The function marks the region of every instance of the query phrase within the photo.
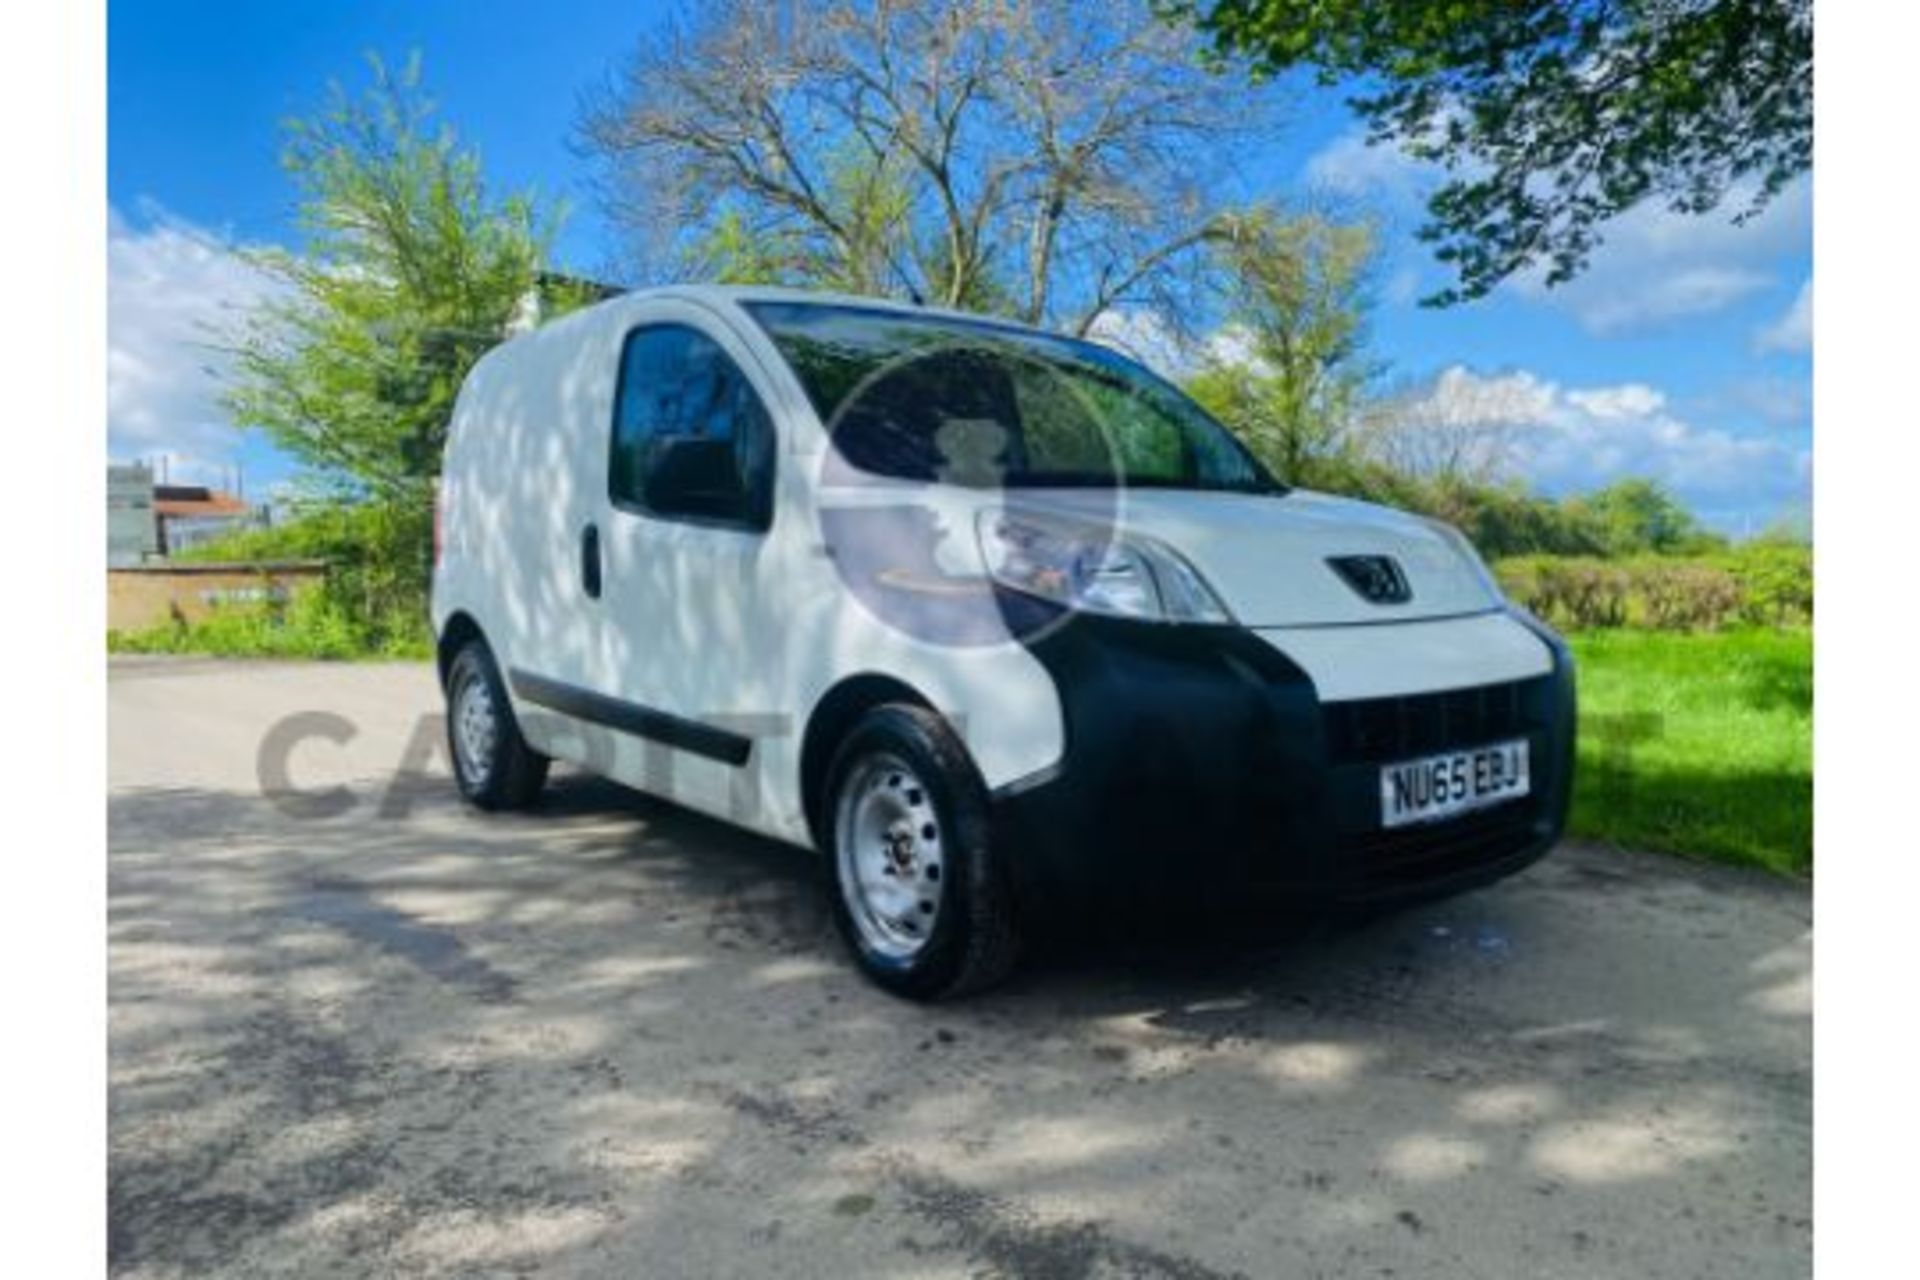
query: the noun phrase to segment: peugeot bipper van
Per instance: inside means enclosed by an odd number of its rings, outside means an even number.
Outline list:
[[[914,306],[758,288],[673,288],[617,297],[507,342],[478,362],[456,401],[441,487],[432,608],[457,786],[482,810],[532,805],[555,758],[818,854],[840,929],[860,969],[889,991],[925,999],[977,989],[1005,975],[1026,942],[1116,920],[1366,910],[1488,883],[1536,860],[1562,832],[1573,758],[1574,678],[1564,643],[1503,595],[1463,536],[1431,520],[1287,486],[1174,386],[1114,349],[1005,322]]]

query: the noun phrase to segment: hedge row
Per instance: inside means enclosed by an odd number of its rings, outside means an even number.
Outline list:
[[[1810,625],[1813,612],[1812,552],[1806,547],[1781,544],[1750,544],[1723,553],[1692,557],[1645,557],[1617,560],[1588,557],[1525,556],[1498,561],[1493,568],[1508,594],[1536,614],[1562,629],[1579,630],[1633,626],[1669,631],[1711,631],[1737,624],[1785,627]]]

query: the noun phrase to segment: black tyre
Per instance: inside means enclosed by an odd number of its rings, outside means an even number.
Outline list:
[[[1019,948],[1012,899],[990,839],[989,805],[985,786],[959,739],[936,713],[918,706],[891,703],[865,714],[841,743],[828,770],[821,806],[828,847],[823,850],[836,922],[864,974],[886,990],[912,999],[933,1000],[980,990],[1005,977],[1014,966]]]
[[[468,802],[484,810],[521,809],[536,801],[546,779],[551,760],[525,743],[499,672],[486,643],[476,638],[464,644],[449,667],[445,686],[449,753],[459,791]]]

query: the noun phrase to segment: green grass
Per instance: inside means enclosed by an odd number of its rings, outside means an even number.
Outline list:
[[[1754,630],[1693,634],[1621,630],[1587,632],[1571,637],[1579,668],[1580,760],[1570,829],[1577,836],[1706,859],[1755,865],[1795,875],[1812,874],[1812,636],[1809,630]]]

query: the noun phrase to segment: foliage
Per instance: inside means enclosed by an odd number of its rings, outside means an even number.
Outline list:
[[[1362,435],[1350,438],[1340,452],[1311,459],[1303,471],[1282,477],[1299,483],[1423,514],[1459,527],[1482,553],[1491,558],[1534,555],[1619,558],[1658,554],[1711,555],[1727,551],[1726,540],[1701,527],[1691,513],[1654,482],[1633,477],[1584,495],[1555,500],[1533,492],[1518,480],[1474,478],[1463,474],[1420,475],[1375,452],[1377,437]]]
[[[1744,601],[1737,578],[1721,566],[1693,561],[1664,561],[1641,566],[1634,575],[1648,627],[1656,630],[1673,631],[1719,630],[1736,617]]]
[[[1496,573],[1509,597],[1540,617],[1565,630],[1620,627],[1627,622],[1630,578],[1624,567],[1596,559],[1584,558],[1535,557],[1497,562]]]
[[[250,323],[236,353],[234,382],[225,399],[236,422],[259,429],[309,468],[318,482],[338,492],[427,508],[457,390],[477,358],[502,339],[535,290],[551,226],[528,195],[491,199],[483,183],[478,156],[432,120],[432,107],[420,91],[417,59],[396,75],[373,59],[371,85],[357,97],[334,84],[327,106],[312,118],[288,122],[283,163],[300,193],[300,219],[306,242],[300,252],[264,251],[253,256],[284,288]]]
[[[1581,719],[1571,830],[1578,837],[1807,875],[1812,871],[1813,764],[1812,759],[1812,635],[1806,629],[1738,629],[1712,634],[1675,634],[1620,630],[1573,635],[1580,691]]]
[[[275,527],[245,530],[210,541],[177,558],[190,561],[250,562],[283,559],[325,559],[330,566],[323,590],[329,615],[369,653],[417,651],[428,642],[427,597],[431,565],[431,515],[406,502],[321,503]]]
[[[1811,622],[1814,610],[1814,590],[1811,547],[1805,545],[1761,540],[1743,545],[1722,557],[1722,563],[1738,582],[1742,600],[1742,620],[1755,625],[1787,626]]]
[[[1668,631],[1710,631],[1740,625],[1787,628],[1811,625],[1813,613],[1813,574],[1809,549],[1753,543],[1709,555],[1684,558],[1649,556],[1612,560],[1590,557],[1522,556],[1495,561],[1494,569],[1508,595],[1547,621],[1570,631],[1633,626]]]
[[[1654,480],[1630,477],[1568,502],[1573,517],[1588,520],[1607,554],[1618,556],[1645,553],[1677,553],[1707,549],[1719,541],[1704,531],[1690,511]]]
[[[1343,222],[1312,212],[1289,215],[1259,210],[1229,219],[1217,249],[1228,285],[1228,303],[1223,331],[1235,348],[1233,360],[1215,358],[1187,383],[1189,392],[1232,430],[1278,475],[1310,486],[1337,475],[1377,367],[1366,352],[1367,284],[1375,253],[1375,234],[1368,224]]]
[[[1725,545],[1656,481],[1630,477],[1581,497],[1557,502],[1531,493],[1508,476],[1507,439],[1488,424],[1512,421],[1518,408],[1424,390],[1385,396],[1375,390],[1381,367],[1367,353],[1368,282],[1375,251],[1373,227],[1311,211],[1289,214],[1259,209],[1229,217],[1215,249],[1228,301],[1225,320],[1202,368],[1187,380],[1186,390],[1286,482],[1356,496],[1426,514],[1459,526],[1485,554],[1630,555],[1705,551]],[[1657,612],[1666,617],[1675,590],[1691,601],[1704,586],[1663,591]],[[1599,579],[1585,584],[1584,600],[1607,595]]]
[[[848,289],[1010,314],[1078,333],[1120,303],[1155,303],[1169,317],[1190,313],[1172,301],[1194,295],[1226,213],[1214,196],[1238,155],[1235,139],[1251,135],[1265,116],[1267,95],[1209,72],[1193,55],[1191,36],[1159,20],[1148,0],[1122,0],[1095,10],[1078,4],[952,4],[931,0],[800,0],[772,7],[748,0],[715,0],[644,38],[616,85],[583,113],[579,141],[601,164],[608,214],[670,265],[725,277]]]
[[[135,632],[108,632],[108,647],[111,652],[136,653],[202,654],[215,656],[312,659],[421,658],[432,653],[423,612],[410,630],[392,629],[372,633],[346,611],[333,593],[324,588],[302,593],[285,604],[237,604],[223,607],[196,623],[169,622]]]
[[[1355,491],[1364,496],[1440,519],[1462,530],[1484,556],[1497,557],[1537,553],[1560,556],[1597,555],[1605,550],[1599,532],[1575,505],[1534,494],[1517,482],[1481,482],[1463,478],[1420,479],[1386,467],[1376,466],[1369,471],[1370,480]]]
[[[780,283],[787,274],[787,266],[775,245],[756,236],[736,208],[722,211],[690,251],[700,276],[721,285],[770,285]]]
[[[299,193],[304,244],[300,252],[266,251],[255,260],[281,282],[281,292],[251,319],[238,349],[226,405],[237,423],[259,429],[306,466],[308,487],[321,496],[299,517],[274,529],[245,531],[194,550],[193,559],[325,558],[331,566],[317,599],[292,610],[227,610],[208,623],[118,639],[118,644],[204,651],[344,656],[425,652],[428,641],[425,604],[430,567],[432,494],[458,389],[477,359],[521,324],[561,313],[588,301],[584,287],[546,277],[540,268],[556,222],[527,194],[494,199],[483,181],[479,156],[434,120],[415,59],[396,74],[374,58],[367,89],[353,96],[336,83],[318,115],[288,122],[283,162]]]
[[[1544,262],[1547,284],[1563,283],[1584,268],[1603,222],[1652,197],[1679,213],[1705,214],[1733,195],[1750,217],[1812,165],[1812,0],[1463,0],[1445,5],[1352,0],[1180,0],[1167,7],[1193,17],[1222,53],[1251,57],[1263,73],[1313,65],[1323,83],[1354,85],[1353,106],[1369,124],[1371,140],[1445,167],[1449,178],[1432,197],[1422,234],[1457,271],[1457,283],[1429,300],[1443,304],[1483,295],[1508,276]]]
[[[1532,555],[1588,557],[1612,554],[1605,528],[1581,498],[1557,500],[1532,492],[1517,480],[1481,480],[1460,476],[1422,477],[1374,455],[1366,434],[1344,438],[1339,449],[1309,455],[1298,469],[1280,472],[1287,481],[1417,513],[1455,525],[1489,559]],[[1190,384],[1206,405],[1238,431],[1241,420],[1204,384]],[[1704,533],[1684,547],[1707,549],[1718,544]],[[1628,551],[1644,549],[1635,543]]]

